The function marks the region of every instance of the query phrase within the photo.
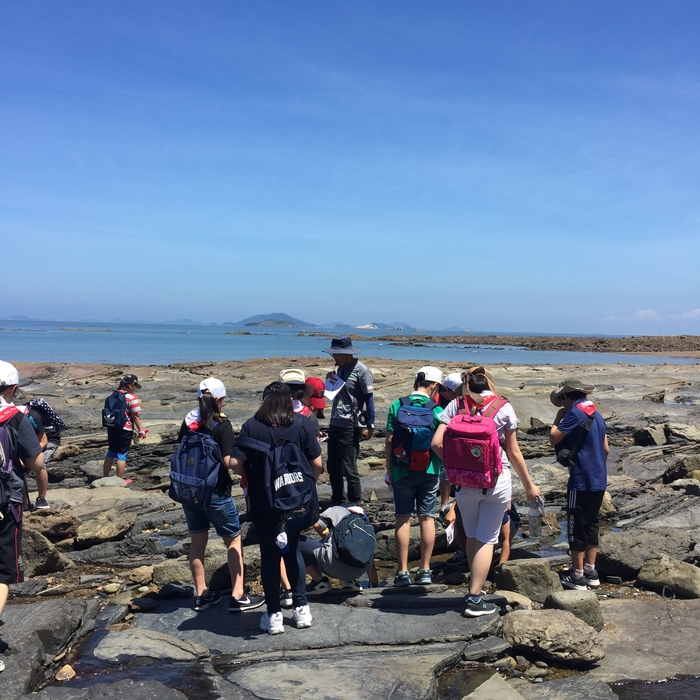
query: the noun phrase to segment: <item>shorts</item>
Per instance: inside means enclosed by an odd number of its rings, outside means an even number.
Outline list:
[[[47,464],[53,457],[56,451],[59,447],[59,443],[49,441],[43,453],[44,455],[44,464],[43,468],[45,469]]]
[[[189,535],[207,532],[212,525],[220,537],[225,538],[234,538],[240,535],[241,526],[237,509],[231,495],[220,495],[215,493],[212,497],[209,506],[205,508],[196,504],[182,504],[186,518]]]
[[[108,446],[107,457],[121,461],[125,461],[127,457],[130,448],[133,435],[132,431],[121,429],[117,430],[107,430]]]
[[[21,506],[17,506],[20,519],[19,524],[9,508],[0,522],[0,583],[8,584],[20,583],[24,581],[21,559],[21,541],[22,535],[21,512]]]
[[[407,476],[393,483],[393,488],[396,517],[411,517],[415,512],[419,517],[426,516],[434,517],[440,480],[439,474],[430,474],[423,472],[410,472]]]
[[[567,492],[567,521],[568,531],[567,538],[571,550],[579,552],[585,551],[586,546],[598,547],[599,523],[599,513],[605,491],[578,491],[572,490]]]
[[[474,488],[460,487],[455,495],[461,516],[464,530],[467,538],[475,539],[482,543],[496,545],[505,512],[511,499],[511,476],[509,468],[504,468],[494,488],[485,490]]]

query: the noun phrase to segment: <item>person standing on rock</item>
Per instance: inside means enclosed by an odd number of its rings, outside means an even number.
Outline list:
[[[607,484],[607,460],[609,448],[605,421],[587,396],[596,389],[592,386],[584,386],[579,379],[570,379],[563,382],[549,397],[553,405],[559,408],[550,431],[550,442],[555,447],[564,445],[575,453],[567,487],[567,504],[568,538],[572,560],[572,568],[559,574],[562,585],[573,590],[586,590],[587,586],[598,587],[600,582],[595,566],[598,544],[599,514]]]
[[[293,445],[313,471],[314,481],[322,472],[321,447],[307,418],[294,412],[289,386],[280,382],[273,382],[264,389],[262,404],[253,417],[245,422],[231,452],[230,467],[248,480],[249,516],[258,534],[261,560],[261,576],[267,609],[260,621],[261,629],[273,635],[285,632],[280,597],[280,561],[283,560],[292,591],[293,620],[296,628],[309,628],[313,622],[307,599],[304,562],[299,546],[300,531],[285,526],[274,506],[274,496],[270,491],[272,484],[265,478],[273,446]],[[281,486],[297,483],[297,479],[282,479]],[[317,506],[317,497],[314,483],[311,494]],[[284,476],[297,476],[295,472]]]
[[[338,371],[329,374],[329,378],[336,377],[345,382],[333,400],[329,425],[327,466],[332,490],[331,505],[340,505],[346,502],[344,491],[345,479],[347,483],[347,503],[360,503],[362,497],[361,482],[357,466],[359,451],[359,442],[371,439],[374,431],[375,414],[372,372],[356,358],[360,351],[352,345],[350,336],[332,338],[331,346],[323,351],[332,355]]]
[[[387,420],[385,450],[387,483],[392,485],[395,505],[395,538],[397,558],[397,572],[394,582],[395,586],[403,587],[411,584],[408,569],[408,557],[410,542],[410,531],[414,511],[418,516],[421,543],[420,568],[415,577],[415,584],[427,585],[432,583],[430,563],[435,541],[435,524],[434,517],[440,480],[441,460],[431,449],[432,438],[440,423],[439,416],[443,411],[435,401],[442,381],[442,371],[435,367],[425,365],[417,372],[414,383],[414,390],[409,396],[398,399],[390,405]],[[421,425],[414,425],[412,421],[417,417]]]
[[[0,361],[0,468],[3,472],[3,484],[8,503],[0,503],[0,546],[0,615],[2,615],[9,593],[9,585],[24,581],[21,562],[22,530],[22,515],[24,506],[27,501],[24,470],[28,469],[37,474],[43,469],[43,453],[37,436],[28,418],[13,402],[19,383],[19,375],[17,369],[8,362]],[[11,461],[13,471],[8,474],[8,468]]]
[[[476,417],[490,414],[490,405],[500,406],[491,418],[495,424],[499,445],[501,471],[497,476],[494,487],[480,488],[459,486],[456,491],[456,498],[467,539],[466,548],[471,574],[464,615],[470,617],[494,614],[497,609],[494,604],[482,599],[481,593],[492,563],[494,547],[498,542],[503,516],[511,500],[511,482],[510,465],[514,468],[524,487],[528,500],[534,501],[539,494],[539,489],[532,481],[517,440],[516,431],[519,422],[511,404],[506,400],[495,395],[490,375],[482,366],[463,373],[464,395],[452,401],[440,416],[441,424],[436,431],[432,445],[433,450],[442,458],[446,430],[452,419],[461,414],[466,414]],[[448,474],[454,465],[447,461]],[[480,456],[473,451],[474,458]]]
[[[236,613],[261,607],[264,601],[261,596],[250,596],[245,593],[241,530],[238,511],[231,495],[232,482],[228,470],[231,461],[229,455],[234,445],[234,435],[231,423],[222,412],[226,397],[225,385],[218,379],[211,377],[200,382],[198,393],[198,408],[188,413],[179,431],[178,443],[190,432],[210,434],[219,447],[222,462],[218,468],[217,486],[208,506],[204,507],[198,503],[182,503],[191,540],[189,551],[189,563],[195,586],[195,611],[200,612],[220,602],[221,593],[209,591],[206,585],[204,561],[209,529],[212,525],[227,547],[228,563],[232,586],[232,593],[228,608],[229,612]]]
[[[139,400],[134,391],[141,388],[136,376],[132,374],[127,374],[123,378],[113,396],[119,394],[123,395],[122,402],[124,416],[118,423],[116,427],[108,427],[107,431],[108,441],[108,449],[103,466],[103,476],[107,478],[116,459],[116,473],[119,478],[124,478],[126,461],[133,437],[133,431],[135,426],[141,439],[145,439],[147,431],[142,428],[140,417],[141,409]]]

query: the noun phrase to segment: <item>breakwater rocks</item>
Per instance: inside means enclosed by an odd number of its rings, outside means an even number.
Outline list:
[[[285,620],[285,634],[272,637],[258,630],[260,611],[228,616],[224,602],[200,614],[194,613],[187,555],[190,542],[182,509],[168,498],[169,463],[180,421],[196,400],[196,387],[204,376],[219,376],[229,389],[226,410],[236,429],[258,408],[263,387],[288,365],[322,377],[330,368],[322,358],[137,367],[19,363],[24,397],[44,396],[70,425],[57,458],[49,466],[51,510],[31,513],[25,518],[25,583],[14,587],[0,627],[3,696],[11,700],[36,692],[40,698],[319,698],[431,698],[454,694],[519,698],[614,697],[607,683],[632,679],[658,680],[680,674],[700,675],[700,591],[697,544],[700,538],[700,372],[698,366],[495,366],[492,371],[498,389],[511,400],[521,421],[519,439],[531,473],[541,487],[553,519],[554,532],[540,541],[518,534],[511,561],[491,573],[486,589],[500,614],[471,620],[461,616],[469,571],[465,565],[446,564],[450,549],[439,524],[431,585],[397,590],[389,584],[357,594],[334,590],[311,603],[313,629],[298,630]],[[600,387],[593,397],[608,423],[611,451],[598,565],[603,585],[593,592],[562,591],[556,571],[569,561],[561,531],[568,473],[555,462],[547,437],[553,412],[548,393],[569,375]],[[126,467],[132,484],[101,474],[106,443],[99,416],[104,398],[127,370],[138,374],[148,439],[133,446]],[[394,576],[393,505],[383,482],[384,433],[380,428],[373,439],[361,445],[360,467],[367,510],[377,530],[380,579],[386,584]],[[374,372],[379,427],[391,401],[410,392],[416,363],[367,359]],[[204,565],[211,588],[230,591],[224,546],[212,534]],[[247,583],[259,592],[259,555],[254,528],[242,523]],[[410,559],[419,556],[418,526],[412,531]],[[246,513],[242,492],[237,484],[233,493],[240,511]],[[325,503],[331,494],[324,475],[318,491]],[[516,479],[514,499],[525,507]],[[661,403],[643,397],[663,394]],[[638,437],[645,430],[654,440]]]

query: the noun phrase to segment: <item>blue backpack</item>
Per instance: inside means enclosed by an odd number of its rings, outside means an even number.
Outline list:
[[[433,401],[429,401],[423,406],[413,405],[410,396],[399,399],[401,404],[398,410],[393,431],[391,445],[391,461],[393,465],[412,471],[423,472],[428,469],[431,459],[430,447],[434,431],[433,427],[434,417],[433,409],[438,405]]]
[[[341,520],[338,524],[333,527],[331,536],[333,556],[346,565],[359,568],[365,568],[373,557],[376,541],[374,528],[367,518],[355,513],[350,513]]]
[[[196,504],[204,508],[209,506],[212,496],[216,490],[219,474],[219,469],[222,464],[222,455],[218,444],[209,432],[197,432],[190,430],[183,438],[175,453],[171,457],[171,463],[169,496],[177,502],[192,505]],[[214,428],[217,422],[213,422]]]
[[[318,518],[319,508],[315,477],[312,469],[305,455],[296,443],[301,427],[301,420],[297,419],[289,429],[287,437],[279,437],[271,444],[248,437],[239,437],[235,445],[242,447],[248,447],[265,453],[264,476],[268,505],[277,517],[277,524],[280,531],[293,532],[300,532],[314,524]]]
[[[102,427],[110,429],[123,429],[126,424],[127,418],[126,411],[127,407],[126,400],[126,393],[115,390],[105,401],[102,413]]]

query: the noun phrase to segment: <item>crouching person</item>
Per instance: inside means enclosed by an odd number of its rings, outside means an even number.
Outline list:
[[[265,600],[260,596],[246,595],[244,588],[244,577],[239,515],[231,494],[232,483],[228,470],[234,439],[231,423],[222,412],[226,396],[225,385],[215,377],[201,381],[198,393],[199,407],[187,414],[179,433],[180,446],[172,459],[170,496],[182,504],[190,536],[189,563],[195,586],[195,611],[200,612],[220,602],[222,595],[206,588],[204,561],[209,529],[212,525],[228,549],[228,564],[233,591],[227,609],[232,613],[260,608]]]
[[[414,390],[409,396],[397,400],[390,406],[387,421],[385,457],[387,474],[385,480],[393,486],[396,519],[395,532],[397,559],[397,574],[394,581],[395,586],[403,587],[411,584],[408,569],[408,557],[411,526],[414,510],[418,516],[420,528],[421,546],[420,568],[415,578],[415,584],[426,585],[432,583],[430,563],[435,541],[435,528],[434,517],[440,480],[441,460],[431,449],[431,440],[440,423],[438,416],[443,412],[435,400],[442,381],[442,373],[437,367],[425,366],[418,371],[414,384]]]
[[[302,536],[300,540],[300,547],[307,572],[313,580],[307,586],[307,596],[318,596],[330,590],[331,586],[328,577],[340,579],[342,591],[359,591],[361,587],[357,581],[364,573],[368,574],[372,586],[378,586],[377,573],[374,564],[374,550],[376,541],[373,527],[362,508],[358,506],[345,507],[341,506],[332,506],[321,513],[313,528],[323,537],[321,541]]]

